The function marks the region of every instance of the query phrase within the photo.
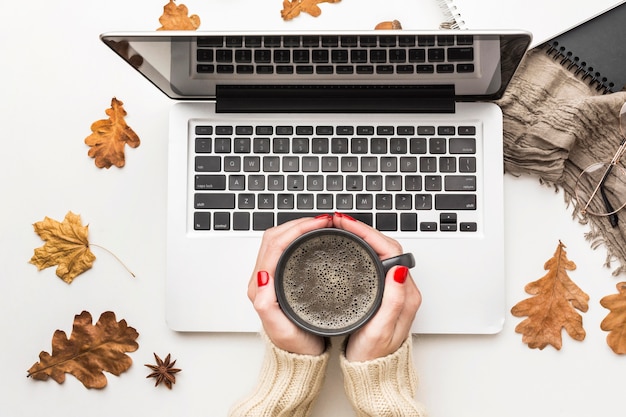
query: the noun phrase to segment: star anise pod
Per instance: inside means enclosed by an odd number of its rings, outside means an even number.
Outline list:
[[[156,382],[155,387],[159,385],[162,381],[166,385],[168,389],[171,389],[173,384],[175,383],[175,374],[182,370],[174,367],[176,360],[170,363],[171,356],[169,353],[164,360],[160,360],[162,359],[155,353],[153,353],[157,364],[153,365],[145,364],[146,367],[150,368],[153,372],[145,378],[155,378]]]

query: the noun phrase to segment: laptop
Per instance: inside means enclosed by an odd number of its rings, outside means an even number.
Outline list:
[[[170,329],[186,332],[256,332],[262,327],[246,293],[264,230],[295,218],[339,211],[369,224],[396,240],[417,259],[412,274],[424,298],[412,329],[414,333],[461,334],[494,334],[502,329],[505,316],[505,272],[504,263],[502,113],[492,101],[502,95],[532,39],[525,31],[401,31],[162,32],[102,34],[101,40],[173,101],[169,122],[166,297],[165,316]]]

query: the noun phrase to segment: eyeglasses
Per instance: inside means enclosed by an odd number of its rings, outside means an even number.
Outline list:
[[[621,134],[623,138],[617,151],[610,162],[597,162],[584,169],[578,178],[575,187],[575,195],[582,215],[608,216],[611,226],[616,227],[618,223],[617,212],[626,206],[626,170],[618,164],[626,149],[626,102],[621,108],[619,116]]]

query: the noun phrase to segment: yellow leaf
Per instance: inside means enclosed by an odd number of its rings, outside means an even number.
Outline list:
[[[126,144],[133,148],[140,146],[140,140],[136,133],[127,125],[124,118],[127,114],[123,107],[123,102],[118,100],[114,97],[111,101],[111,107],[105,111],[109,118],[96,121],[91,126],[92,134],[85,138],[85,142],[90,148],[88,155],[95,159],[95,163],[98,168],[109,168],[114,165],[120,168],[125,165],[125,159],[124,148]]]
[[[607,295],[600,300],[601,305],[611,312],[605,317],[601,323],[601,329],[609,332],[607,339],[607,343],[616,354],[626,354],[626,282],[621,282],[616,285],[619,294]]]
[[[589,296],[580,289],[568,276],[567,272],[577,269],[575,263],[569,260],[566,255],[565,246],[560,241],[553,257],[545,263],[544,268],[549,272],[539,280],[529,283],[525,288],[526,292],[534,296],[518,303],[510,311],[516,317],[528,316],[516,326],[515,331],[523,335],[523,342],[527,343],[529,347],[543,349],[549,344],[559,350],[562,345],[561,334],[563,327],[573,339],[581,341],[585,338],[586,334],[582,324],[582,316],[575,311],[587,312]]]
[[[169,3],[164,6],[162,16],[159,18],[159,22],[163,25],[156,30],[197,30],[200,25],[200,20],[199,16],[195,15],[188,16],[188,9],[184,4],[176,5],[173,0],[170,0]]]
[[[38,380],[45,380],[51,378],[60,384],[64,382],[66,373],[70,373],[80,380],[86,388],[104,388],[108,382],[102,371],[106,371],[117,376],[129,369],[132,364],[132,359],[125,353],[136,351],[139,347],[136,340],[139,335],[135,329],[128,326],[125,320],[117,321],[114,313],[109,311],[102,314],[96,324],[92,325],[92,315],[84,310],[80,315],[75,316],[71,335],[68,340],[65,332],[58,330],[54,333],[52,341],[52,354],[42,351],[39,356],[39,362],[35,363],[28,371],[28,377]]]
[[[69,211],[61,223],[46,216],[43,221],[38,222],[33,225],[36,233],[46,242],[43,247],[35,249],[34,254],[29,261],[41,270],[58,264],[56,271],[57,276],[67,283],[71,283],[75,277],[92,267],[93,262],[96,258],[89,248],[88,235],[88,226],[82,226],[80,216]]]

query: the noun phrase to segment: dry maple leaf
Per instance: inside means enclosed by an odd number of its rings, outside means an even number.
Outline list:
[[[614,294],[603,297],[600,301],[602,306],[610,310],[610,313],[605,317],[601,323],[601,329],[609,332],[607,339],[607,343],[616,354],[626,354],[626,282],[621,282],[616,285],[619,294]]]
[[[283,10],[281,10],[281,17],[285,20],[290,20],[300,15],[301,11],[307,13],[314,17],[318,17],[322,12],[318,4],[323,2],[332,3],[337,3],[342,0],[283,0]]]
[[[91,147],[88,153],[90,157],[95,158],[95,163],[98,168],[109,168],[114,165],[120,168],[125,165],[125,159],[124,148],[126,144],[133,148],[140,146],[140,140],[136,133],[127,125],[124,118],[127,114],[123,107],[123,102],[118,100],[114,97],[111,101],[111,107],[105,111],[109,118],[96,121],[91,126],[92,134],[87,137],[84,142]]]
[[[132,364],[132,359],[125,353],[135,351],[139,348],[136,340],[139,335],[135,329],[128,326],[125,320],[116,321],[114,312],[104,312],[94,326],[92,322],[92,315],[84,310],[80,315],[75,315],[71,337],[68,339],[65,332],[59,330],[55,331],[52,340],[52,354],[42,351],[39,356],[39,362],[35,363],[28,371],[28,377],[38,380],[45,380],[51,378],[60,384],[64,382],[66,373],[70,373],[80,380],[86,388],[105,388],[107,380],[103,370],[117,376],[129,369]]]
[[[41,270],[58,264],[55,274],[69,285],[75,277],[92,267],[93,262],[96,258],[89,248],[88,235],[88,226],[82,225],[80,216],[69,211],[61,223],[46,216],[43,221],[38,222],[33,225],[35,231],[46,243],[42,247],[35,249],[34,254],[29,261]]]
[[[91,268],[96,257],[90,250],[90,246],[97,247],[106,251],[121,263],[131,276],[135,276],[117,256],[107,249],[99,245],[88,243],[88,226],[82,226],[80,215],[75,214],[70,211],[66,215],[62,223],[48,217],[41,221],[33,224],[34,230],[46,243],[42,247],[35,249],[34,254],[29,262],[37,266],[39,271],[57,264],[56,275],[69,285],[80,274]]]
[[[146,367],[150,368],[153,372],[145,378],[155,378],[156,380],[155,387],[159,385],[162,381],[168,389],[172,389],[172,385],[176,382],[175,374],[182,370],[174,367],[176,360],[170,363],[171,357],[169,353],[164,360],[160,360],[162,359],[155,353],[153,353],[157,364],[155,365],[145,364]]]
[[[173,0],[170,0],[163,8],[163,13],[159,20],[162,26],[156,30],[197,30],[201,23],[199,16],[195,15],[188,16],[188,8],[183,3],[177,6]]]
[[[575,308],[583,312],[587,312],[589,296],[580,289],[568,276],[567,271],[576,269],[575,263],[569,260],[566,255],[565,246],[560,241],[552,258],[545,263],[544,268],[549,272],[539,280],[529,283],[525,288],[526,292],[534,296],[518,303],[510,311],[516,317],[528,316],[516,326],[515,331],[523,335],[523,342],[527,343],[529,347],[542,349],[549,344],[559,350],[562,345],[561,331],[563,327],[574,340],[584,340],[586,333],[582,324],[582,316],[575,311]]]

